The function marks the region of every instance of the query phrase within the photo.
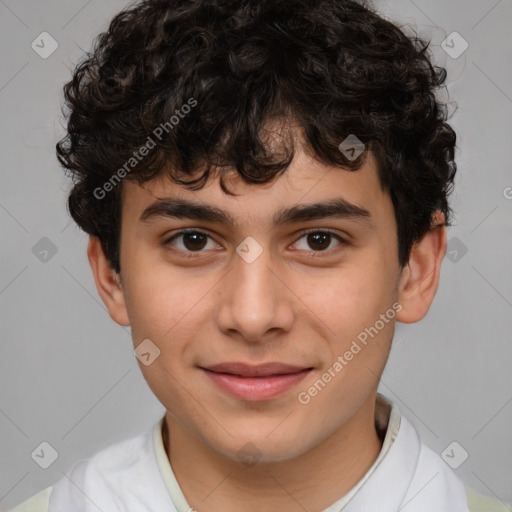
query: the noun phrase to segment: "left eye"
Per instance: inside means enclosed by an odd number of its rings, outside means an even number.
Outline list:
[[[305,239],[308,246],[313,249],[314,252],[321,252],[327,250],[333,241],[337,241],[337,245],[343,244],[344,240],[340,236],[332,232],[328,231],[315,230],[304,233],[299,239],[300,240]],[[301,250],[310,250],[307,248],[297,247]],[[299,242],[296,242],[295,246],[299,245]]]
[[[203,249],[214,249],[219,246],[213,240],[208,233],[197,230],[191,230],[189,231],[180,231],[165,241],[164,245],[170,244],[174,245],[177,249],[183,252],[202,252]],[[313,250],[313,252],[323,252],[330,248],[333,242],[337,242],[336,246],[343,244],[344,240],[338,235],[330,231],[322,231],[318,230],[309,231],[302,234],[294,245],[300,250]],[[304,240],[307,247],[300,247],[300,240]],[[174,243],[175,240],[181,240],[180,243]],[[209,239],[211,246],[208,246]]]

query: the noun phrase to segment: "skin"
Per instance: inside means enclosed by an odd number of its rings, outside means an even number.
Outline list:
[[[135,347],[148,337],[162,351],[150,366],[138,363],[149,386],[166,409],[165,447],[174,472],[189,504],[200,512],[323,510],[349,491],[366,473],[382,449],[374,424],[376,391],[393,339],[395,320],[406,323],[416,322],[426,315],[437,290],[440,268],[447,247],[443,214],[435,213],[431,229],[413,248],[408,265],[401,269],[398,263],[397,230],[391,198],[381,187],[371,152],[360,170],[351,172],[321,164],[303,152],[298,152],[286,173],[268,185],[249,185],[233,176],[227,186],[239,196],[224,195],[215,177],[200,191],[190,191],[163,178],[141,186],[127,181],[123,183],[120,277],[109,266],[98,240],[91,236],[88,254],[98,290],[114,322],[131,327]],[[274,361],[314,368],[303,381],[275,399],[253,402],[237,399],[216,388],[199,367],[230,361],[243,361],[253,364]],[[234,230],[216,222],[161,217],[146,223],[138,221],[141,214],[157,197],[181,197],[221,208],[237,219]],[[341,197],[370,212],[369,222],[352,218],[309,220],[273,228],[272,218],[279,209]],[[346,351],[360,332],[372,325],[397,301],[403,308],[306,406],[297,401],[298,392],[306,391]],[[208,231],[211,236],[201,253],[190,251],[183,235],[164,245],[164,241],[181,229],[192,227]],[[332,236],[323,252],[302,233],[310,227],[333,231],[349,243],[340,243]],[[248,235],[254,238],[264,251],[254,262],[248,264],[235,250]],[[259,459],[249,468],[236,455],[248,442],[256,447]],[[193,258],[183,256],[188,247]]]

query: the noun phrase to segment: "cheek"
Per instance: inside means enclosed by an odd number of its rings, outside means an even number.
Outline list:
[[[331,386],[331,393],[340,386],[348,389],[362,385],[361,376],[364,375],[368,380],[365,385],[372,385],[375,377],[368,369],[378,375],[386,361],[394,331],[394,322],[395,312],[392,308],[395,298],[393,282],[393,272],[382,263],[382,258],[375,257],[373,261],[369,258],[362,260],[358,263],[331,273],[330,278],[309,287],[309,293],[305,302],[310,310],[314,312],[310,319],[318,326],[325,325],[324,335],[318,338],[324,347],[323,370],[328,369],[340,356],[348,360],[341,373],[335,373],[341,378],[333,379],[337,382]],[[381,320],[381,315],[386,314],[385,320]]]
[[[366,327],[369,323],[373,324],[391,305],[394,297],[393,287],[393,281],[390,277],[391,273],[376,262],[374,265],[366,265],[362,263],[330,272],[324,282],[316,280],[303,290],[306,303],[331,330],[338,334],[350,332]]]
[[[171,274],[155,265],[139,270],[135,268],[129,269],[130,273],[129,283],[125,288],[125,295],[128,312],[131,321],[133,337],[136,343],[138,339],[150,338],[162,344],[166,344],[169,338],[176,339],[176,331],[188,320],[193,309],[203,288],[198,285],[194,286],[195,280],[185,280],[175,273]]]
[[[157,348],[159,353],[152,363],[146,366],[139,361],[139,366],[144,377],[157,399],[169,409],[184,415],[187,408],[183,406],[190,397],[184,392],[190,373],[194,357],[192,341],[198,337],[197,331],[200,321],[201,308],[197,298],[204,295],[204,288],[199,286],[186,289],[179,280],[170,277],[165,278],[156,271],[152,273],[139,274],[138,279],[132,279],[127,293],[129,300],[132,322],[132,336],[135,347],[148,338]]]

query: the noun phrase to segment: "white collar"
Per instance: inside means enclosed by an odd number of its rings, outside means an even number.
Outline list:
[[[447,500],[453,493],[454,502],[461,502],[461,508],[446,509],[452,512],[456,510],[467,510],[466,497],[463,487],[441,459],[426,447],[422,447],[417,432],[407,419],[402,417],[397,406],[379,392],[376,399],[375,420],[377,430],[385,433],[382,448],[376,460],[357,484],[346,494],[322,512],[357,511],[371,511],[377,507],[379,511],[396,511],[400,506],[409,511],[423,510],[418,508],[423,484],[426,490],[425,495],[429,495],[428,486],[437,493],[441,492]],[[162,439],[162,427],[165,416],[155,426],[153,432],[154,447],[158,465],[167,489],[178,512],[187,512],[192,509],[187,502],[175,477],[165,451]],[[426,509],[440,511],[445,509],[431,507]],[[429,497],[426,503],[433,504]]]
[[[108,447],[86,460],[82,460],[73,467],[70,473],[57,482],[51,493],[48,512],[95,512],[99,509],[107,512],[187,512],[191,510],[177,482],[164,449],[161,431],[163,416],[151,431]],[[377,429],[387,427],[383,446],[377,459],[356,486],[324,512],[415,512],[469,512],[463,485],[441,458],[427,447],[421,444],[418,434],[407,418],[401,417],[398,408],[381,395],[377,395],[376,420]]]

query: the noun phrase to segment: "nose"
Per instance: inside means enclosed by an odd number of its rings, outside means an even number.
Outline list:
[[[273,264],[269,250],[265,249],[254,261],[246,260],[237,253],[233,255],[232,269],[227,274],[221,287],[220,296],[220,301],[216,310],[216,319],[219,330],[224,333],[231,336],[238,334],[241,339],[253,343],[261,343],[273,339],[280,332],[286,332],[290,330],[294,320],[293,299],[293,292],[285,285],[282,271],[280,276]]]

